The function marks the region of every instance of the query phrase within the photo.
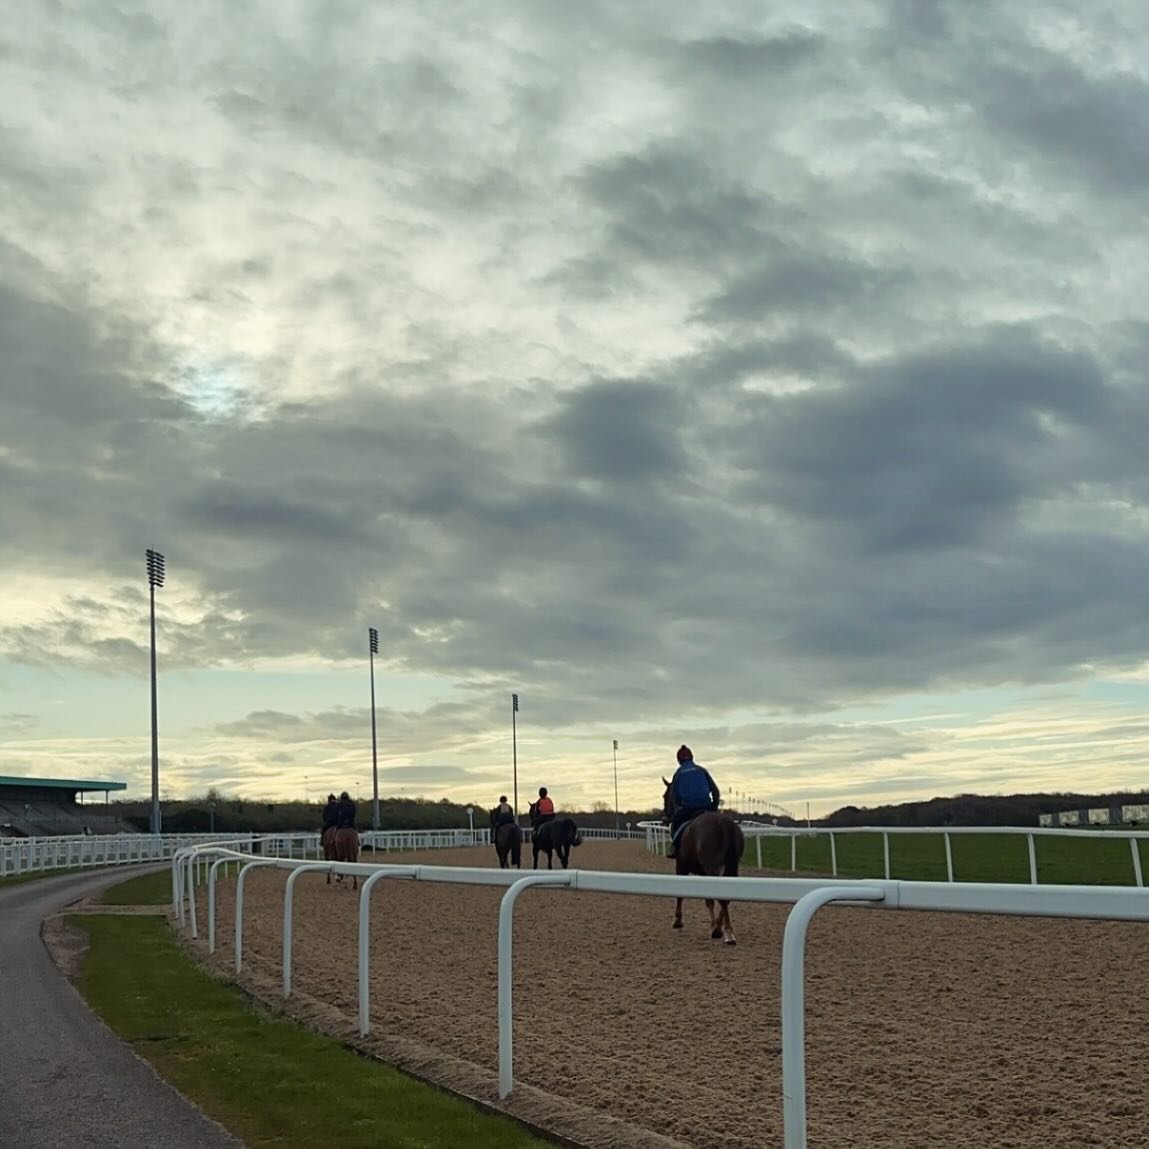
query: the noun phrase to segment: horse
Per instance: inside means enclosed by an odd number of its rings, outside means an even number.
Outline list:
[[[534,868],[538,869],[539,852],[545,851],[548,861],[548,869],[553,869],[553,852],[557,851],[562,868],[568,868],[570,849],[581,845],[582,839],[574,820],[568,816],[550,820],[533,826],[532,841]]]
[[[342,863],[347,862],[358,863],[360,854],[360,839],[357,830],[353,827],[341,827],[334,832],[334,839],[335,861]],[[357,890],[357,875],[352,873],[353,883],[353,890]],[[344,875],[340,874],[337,878],[338,882],[342,885]],[[330,882],[330,872],[327,880]]]
[[[324,861],[336,861],[335,839],[336,829],[333,825],[324,828],[321,837],[321,842],[323,853]],[[328,871],[327,882],[329,885],[331,881],[331,875]]]
[[[521,856],[522,830],[517,822],[499,824],[495,829],[494,836],[494,842],[501,869],[510,868],[508,862],[508,855],[511,864],[517,868],[521,868]]]
[[[680,832],[675,874],[737,877],[744,844],[744,834],[737,822],[730,816],[716,811],[708,811],[696,815]],[[727,900],[719,900],[719,914],[715,915],[713,899],[707,898],[706,903],[711,919],[711,939],[723,939],[728,946],[736,944]],[[671,783],[664,778],[664,822],[669,822],[673,813]],[[684,899],[680,896],[677,900],[673,928],[683,929],[682,907]]]

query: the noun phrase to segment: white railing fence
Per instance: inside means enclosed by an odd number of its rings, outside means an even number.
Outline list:
[[[226,843],[250,850],[256,836],[248,834],[187,835],[183,834],[164,835],[119,834],[115,835],[86,835],[7,839],[0,840],[0,878],[36,872],[133,864],[169,860],[177,850],[192,845],[206,843]]]
[[[1149,837],[1149,831],[1117,830],[1091,833],[1073,829],[1038,827],[862,827],[840,828],[766,825],[744,821],[741,825],[746,838],[754,840],[758,869],[763,867],[763,840],[773,838],[790,839],[790,871],[798,870],[798,842],[800,838],[812,839],[829,837],[830,875],[838,877],[838,843],[841,838],[852,836],[882,837],[883,878],[891,881],[891,836],[929,836],[943,840],[948,883],[956,881],[952,840],[954,836],[973,835],[981,836],[1026,837],[1030,884],[1037,885],[1039,881],[1037,841],[1044,838],[1057,837],[1101,844],[1127,840],[1130,853],[1130,874],[1136,887],[1144,886],[1143,870],[1138,841]],[[639,822],[649,851],[663,854],[669,842],[669,827],[659,822]]]
[[[177,850],[196,844],[239,843],[245,851],[287,858],[323,857],[318,832],[295,832],[274,834],[141,834],[85,835],[0,839],[0,878],[35,872],[133,864],[169,860]],[[396,852],[491,845],[490,828],[485,827],[417,830],[360,831],[361,846],[369,851]],[[579,829],[585,840],[646,840],[646,833],[641,830],[620,831],[598,828]],[[530,842],[530,827],[524,827],[524,840]]]
[[[198,937],[196,886],[207,879],[209,950],[215,951],[215,888],[219,869],[233,864],[238,867],[234,922],[236,971],[242,971],[245,878],[257,866],[291,870],[285,886],[282,925],[282,991],[285,998],[292,993],[293,907],[295,882],[303,872],[355,874],[366,877],[359,892],[358,962],[357,983],[360,1033],[370,1030],[371,895],[376,884],[385,879],[505,886],[499,914],[497,983],[499,1095],[504,1098],[513,1090],[513,914],[520,895],[533,886],[563,887],[570,890],[643,896],[705,898],[793,904],[784,932],[781,959],[781,1001],[784,1149],[804,1149],[807,1143],[804,1008],[804,964],[807,926],[815,912],[830,901],[868,908],[1111,920],[1149,921],[1149,890],[1137,888],[1008,884],[776,878],[714,878],[572,870],[528,874],[497,869],[411,865],[339,864],[271,858],[258,859],[218,845],[182,848],[172,859],[173,904],[178,921]]]

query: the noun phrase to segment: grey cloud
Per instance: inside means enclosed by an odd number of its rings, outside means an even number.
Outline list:
[[[886,303],[892,290],[911,287],[914,277],[906,268],[876,267],[862,260],[820,252],[782,249],[765,260],[762,265],[739,276],[708,301],[703,309],[704,316],[718,322],[769,319],[773,314],[807,310],[824,314],[847,304],[865,302],[872,306],[877,295]]]
[[[723,36],[687,41],[681,48],[683,59],[690,66],[702,68],[726,83],[739,86],[755,83],[765,77],[772,78],[778,71],[787,72],[808,62],[819,55],[825,48],[824,38],[808,29],[794,28],[781,35],[762,39],[741,39]]]
[[[605,246],[615,253],[661,265],[683,264],[721,269],[726,262],[740,263],[748,254],[774,243],[774,230],[793,214],[756,187],[744,185],[709,166],[701,156],[694,154],[686,140],[668,140],[637,154],[623,155],[591,167],[583,174],[582,183],[589,201],[606,217],[607,233]]]
[[[988,60],[984,66],[984,83],[977,88],[980,108],[991,123],[1022,144],[1029,145],[1039,158],[1080,172],[1101,188],[1128,194],[1141,192],[1149,176],[1149,138],[1146,131],[1145,107],[1149,101],[1149,84],[1129,74],[1089,75],[1075,62],[1033,49],[1020,60]],[[1139,30],[1142,42],[1149,42],[1149,24],[1142,19]]]
[[[561,444],[572,471],[578,478],[622,483],[673,478],[687,463],[678,437],[689,410],[669,388],[638,381],[617,380],[594,383],[564,397],[562,410],[545,424]]]
[[[1039,488],[1045,496],[1058,488],[1059,433],[1092,437],[1104,426],[1108,400],[1101,367],[1090,357],[1045,346],[1026,330],[991,332],[975,346],[944,348],[859,370],[849,385],[759,400],[757,417],[739,432],[742,462],[762,475],[753,485],[771,503],[808,522],[831,521],[873,552],[973,543],[987,531],[1010,523],[1023,501]],[[1043,416],[1057,417],[1056,430],[1043,422]]]
[[[238,536],[293,540],[305,533],[308,538],[332,544],[346,544],[364,541],[364,529],[348,512],[335,512],[317,504],[287,499],[272,492],[249,491],[233,483],[220,482],[207,487],[187,501],[185,512],[191,520],[198,522],[207,532],[219,532]]]

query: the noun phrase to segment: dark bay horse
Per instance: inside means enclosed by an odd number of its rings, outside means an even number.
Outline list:
[[[335,830],[334,841],[335,861],[357,863],[360,856],[360,839],[357,830],[352,827],[343,827]],[[353,883],[353,890],[357,890],[357,875],[352,873]],[[337,878],[338,882],[342,885],[344,875],[340,874]],[[330,873],[328,873],[328,882],[330,882]]]
[[[502,823],[496,827],[494,833],[494,843],[501,868],[509,868],[508,856],[511,864],[517,868],[521,868],[522,828],[516,823]]]
[[[676,875],[726,876],[737,877],[744,844],[742,828],[729,815],[709,811],[697,815],[681,831],[676,859]],[[706,903],[711,919],[711,936],[733,946],[736,942],[729,912],[729,901],[719,900],[719,913],[715,914],[715,900],[708,898]],[[670,783],[664,777],[664,821],[669,822],[673,813]],[[683,898],[677,898],[673,929],[683,929],[682,909]]]
[[[549,869],[553,869],[553,852],[557,852],[562,868],[568,868],[570,849],[581,845],[582,839],[574,820],[569,817],[563,817],[532,825],[532,842],[534,869],[538,869],[539,853],[546,852]]]

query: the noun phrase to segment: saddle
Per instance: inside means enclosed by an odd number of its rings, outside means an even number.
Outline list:
[[[710,811],[704,810],[698,810],[682,823],[671,835],[671,843],[675,844],[689,825],[700,815]]]

